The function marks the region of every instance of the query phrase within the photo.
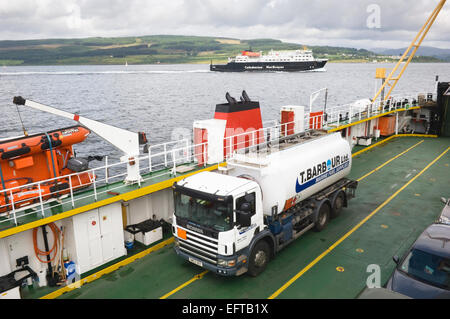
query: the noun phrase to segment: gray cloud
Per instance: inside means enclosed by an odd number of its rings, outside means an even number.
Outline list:
[[[339,0],[226,0],[115,0],[0,0],[0,39],[4,40],[67,37],[112,36],[128,36],[158,34],[176,34],[233,37],[245,39],[268,37],[306,44],[363,47],[398,47],[408,45],[437,4],[438,0]],[[450,48],[450,9],[444,7],[423,44]],[[369,29],[366,22],[369,15],[367,9],[371,3],[380,6],[381,29]]]

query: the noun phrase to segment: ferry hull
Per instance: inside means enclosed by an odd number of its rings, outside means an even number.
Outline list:
[[[242,63],[230,62],[224,65],[218,65],[210,64],[210,71],[227,72],[243,72],[247,71],[254,72],[287,72],[306,71],[310,71],[323,68],[327,62],[327,60],[319,60],[315,61],[293,62],[250,62]]]

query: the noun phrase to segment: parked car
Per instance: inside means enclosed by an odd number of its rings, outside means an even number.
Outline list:
[[[413,298],[428,299],[438,299],[443,298],[450,299],[450,224],[435,224],[431,225],[423,232],[404,256],[401,260],[395,255],[393,259],[397,266],[387,284],[386,288],[391,290]]]
[[[441,200],[445,205],[438,220],[438,224],[439,223],[450,225],[450,198],[447,199],[442,197]]]

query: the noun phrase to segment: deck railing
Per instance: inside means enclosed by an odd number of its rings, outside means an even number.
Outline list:
[[[302,119],[287,123],[279,124],[275,121],[270,121],[273,125],[260,129],[233,135],[224,138],[223,151],[214,161],[209,161],[208,142],[193,145],[189,139],[183,139],[155,145],[148,147],[148,153],[135,159],[139,164],[142,180],[132,185],[117,183],[124,180],[127,174],[127,162],[109,163],[107,156],[104,165],[78,173],[74,173],[7,189],[0,191],[0,197],[7,198],[7,204],[0,206],[0,226],[12,223],[16,226],[28,216],[34,220],[46,217],[81,206],[124,192],[139,188],[144,184],[150,184],[176,176],[180,165],[184,165],[186,170],[182,172],[225,162],[239,150],[257,148],[269,142],[273,148],[282,138],[303,131],[334,127],[397,110],[417,106],[419,102],[418,94],[409,96],[393,97],[389,103],[382,103],[378,102],[360,107],[355,107],[353,103],[327,109],[326,114],[310,117],[309,113]],[[34,191],[38,194],[34,199],[34,204],[19,207],[28,200],[14,200],[13,193]],[[49,194],[51,199],[45,200],[42,194],[44,186],[61,184],[63,181],[70,184],[67,188],[58,190],[44,196],[47,198]],[[72,186],[72,179],[86,173],[97,177],[80,186]],[[82,186],[86,188],[87,192],[77,192]]]

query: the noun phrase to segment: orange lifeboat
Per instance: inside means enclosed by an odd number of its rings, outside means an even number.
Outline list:
[[[84,161],[82,166],[78,167],[73,165],[75,159],[72,145],[84,141],[91,131],[81,126],[73,126],[67,128],[56,130],[50,132],[0,141],[0,176],[1,180],[0,189],[0,213],[12,210],[12,203],[16,209],[39,202],[41,196],[43,201],[69,193],[71,184],[73,191],[87,187],[93,183],[95,176],[87,171],[87,161]],[[38,184],[33,183],[54,178],[57,178],[50,181]],[[75,174],[69,177],[64,175]]]

